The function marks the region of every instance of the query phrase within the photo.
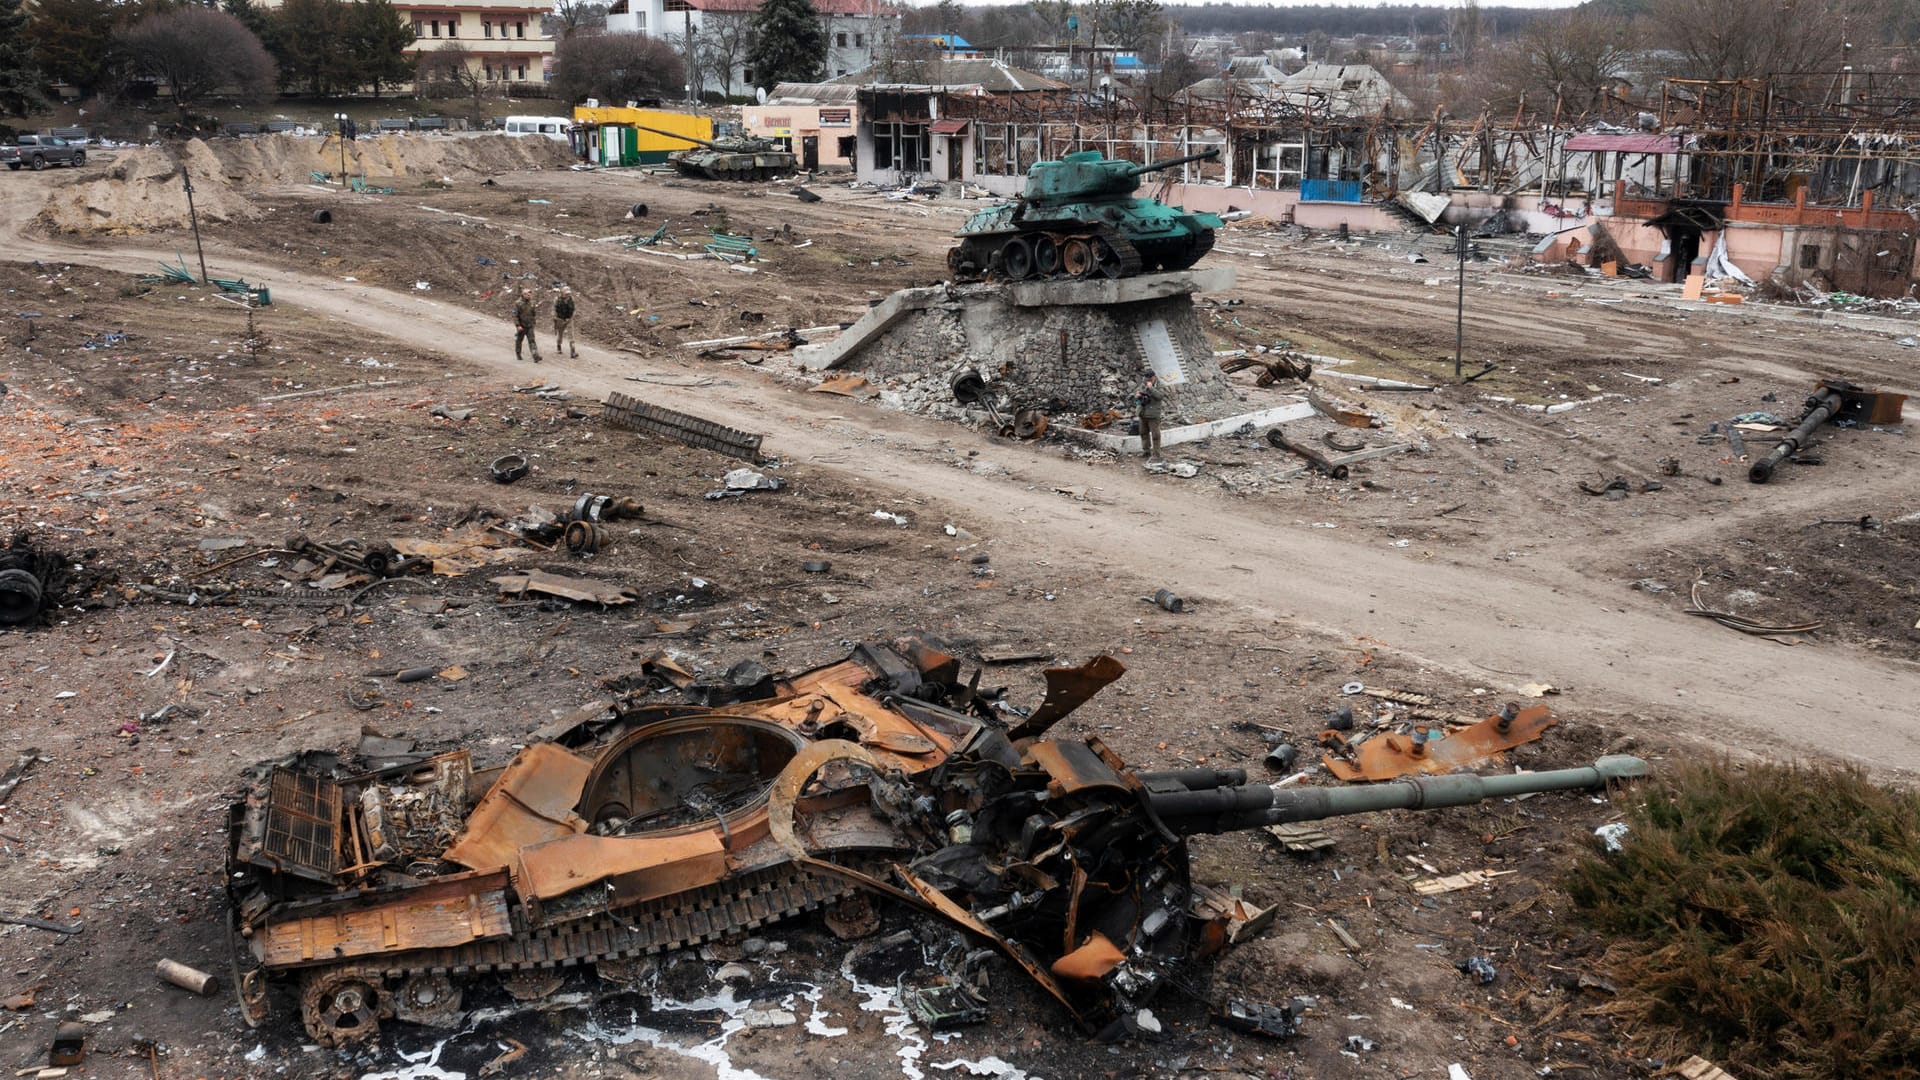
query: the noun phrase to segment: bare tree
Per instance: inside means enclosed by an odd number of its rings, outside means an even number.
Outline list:
[[[1550,110],[1557,97],[1568,116],[1592,111],[1602,103],[1608,85],[1628,67],[1637,54],[1635,27],[1625,18],[1586,8],[1536,17],[1507,45],[1499,49],[1494,64],[1495,77],[1502,92],[1487,104],[1505,109],[1517,105],[1522,95],[1538,109]]]
[[[1486,28],[1477,0],[1463,0],[1461,7],[1451,14],[1449,22],[1449,34],[1452,50],[1464,64],[1471,64],[1475,59]]]
[[[558,43],[555,56],[553,89],[564,100],[577,102],[590,97],[612,102],[676,96],[685,82],[682,60],[671,44],[648,35],[583,31]]]
[[[118,36],[135,72],[154,79],[169,91],[184,123],[191,107],[216,90],[229,89],[245,97],[262,98],[273,90],[277,68],[258,38],[235,17],[209,8],[190,6],[145,17]]]
[[[720,82],[724,96],[732,96],[735,75],[747,55],[751,41],[752,21],[744,12],[708,11],[698,35],[697,47],[702,67]]]
[[[580,31],[605,27],[609,5],[599,0],[557,0],[554,17],[561,38],[568,38]]]
[[[1158,0],[1111,0],[1103,5],[1101,31],[1108,41],[1125,49],[1138,53],[1146,50],[1156,42],[1166,25],[1166,17]]]
[[[1077,13],[1073,0],[1031,0],[1030,9],[1048,36],[1047,43],[1064,43],[1071,37],[1067,22]]]
[[[1760,13],[1747,0],[1655,0],[1647,12],[1654,38],[1665,53],[1678,57],[1668,74],[1705,79],[1776,77],[1796,73],[1832,72],[1840,67],[1849,31],[1864,32],[1878,24],[1884,14],[1876,0],[1771,0]]]
[[[470,121],[477,128],[484,123],[484,99],[494,90],[479,63],[480,58],[474,51],[458,41],[450,41],[422,55],[417,68],[416,84],[449,96],[467,98],[471,103]]]

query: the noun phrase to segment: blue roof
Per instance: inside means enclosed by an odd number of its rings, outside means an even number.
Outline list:
[[[1130,55],[1121,54],[1113,57],[1110,65],[1115,69],[1124,69],[1145,68],[1145,64],[1139,57]]]
[[[911,34],[902,36],[907,40],[936,40],[942,43],[947,49],[967,49],[972,48],[971,44],[963,38],[955,34]]]

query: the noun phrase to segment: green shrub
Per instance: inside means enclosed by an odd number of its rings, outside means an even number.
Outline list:
[[[1843,1077],[1920,1078],[1920,797],[1874,785],[1859,770],[1790,766],[1720,766],[1682,766],[1650,782],[1628,814],[1629,833],[1620,852],[1595,851],[1572,871],[1567,888],[1584,917],[1613,940],[1604,960],[1621,991],[1613,1009],[1642,1036],[1674,1053],[1700,1053],[1738,1075],[1763,1080],[1826,1080]]]

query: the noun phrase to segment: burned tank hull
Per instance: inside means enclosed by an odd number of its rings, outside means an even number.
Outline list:
[[[1191,212],[1132,194],[1145,174],[1216,156],[1213,151],[1146,166],[1106,158],[1091,150],[1032,165],[1021,199],[977,212],[958,233],[959,242],[948,252],[949,271],[957,281],[1049,279],[1118,278],[1147,272],[1188,269],[1213,248],[1215,232],[1223,223],[1216,215]]]
[[[1048,729],[1125,671],[1113,657],[1047,671],[1048,694],[1036,709],[1020,710],[962,678],[960,661],[935,642],[913,638],[858,647],[848,659],[790,677],[686,686],[696,703],[610,709],[584,721],[541,730],[503,767],[477,770],[465,750],[357,774],[314,754],[257,767],[231,812],[228,872],[235,982],[249,1024],[269,1019],[275,985],[294,990],[308,1036],[335,1047],[372,1039],[389,1019],[443,1026],[458,1023],[467,986],[492,979],[521,999],[553,992],[564,969],[589,966],[602,979],[625,982],[641,958],[826,908],[829,927],[858,935],[873,897],[885,898],[990,943],[1022,966],[1088,1032],[1122,1022],[1181,963],[1219,946],[1237,903],[1188,880],[1187,835],[1390,806],[1453,805],[1488,795],[1477,777],[1440,777],[1359,792],[1270,788],[1231,770],[1134,771],[1098,740],[1051,740]],[[1591,786],[1625,773],[1615,768],[1487,779],[1500,792]]]

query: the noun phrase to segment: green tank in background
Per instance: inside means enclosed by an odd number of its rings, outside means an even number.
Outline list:
[[[1149,165],[1107,159],[1096,150],[1068,154],[1058,161],[1036,162],[1029,171],[1024,193],[1016,201],[980,211],[967,221],[947,259],[955,280],[1054,278],[1125,277],[1156,270],[1188,269],[1212,248],[1221,219],[1211,213],[1193,213],[1133,194],[1144,175],[1191,162],[1218,158],[1219,150],[1214,149]]]
[[[668,160],[681,175],[698,179],[749,181],[767,180],[792,176],[797,172],[797,158],[792,152],[780,149],[774,141],[756,137],[742,136],[710,141],[640,125],[633,125],[636,129],[695,144],[697,148],[669,153]]]

